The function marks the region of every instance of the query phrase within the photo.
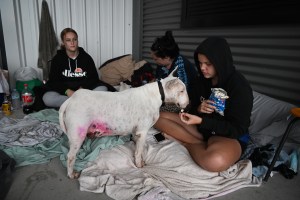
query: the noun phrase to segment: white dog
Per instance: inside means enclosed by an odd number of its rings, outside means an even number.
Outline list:
[[[160,106],[164,103],[174,103],[181,108],[185,108],[188,104],[189,100],[185,85],[180,79],[168,76],[167,78],[135,88],[131,88],[120,92],[109,92],[93,91],[82,89],[77,91],[67,100],[61,106],[59,112],[59,117],[60,125],[68,137],[70,148],[67,157],[67,173],[70,178],[78,178],[80,173],[73,171],[76,155],[82,144],[88,134],[95,134],[95,137],[117,135],[126,135],[132,133],[136,141],[135,160],[136,167],[142,167],[144,163],[142,157],[147,131],[155,124],[159,117],[159,112]]]

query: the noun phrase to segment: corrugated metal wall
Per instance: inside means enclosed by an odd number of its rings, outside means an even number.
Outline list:
[[[143,0],[142,8],[142,55],[139,57],[153,63],[150,57],[150,48],[155,37],[164,35],[166,30],[173,30],[173,34],[181,50],[181,53],[189,58],[193,63],[193,51],[206,37],[214,35],[225,37],[228,41],[231,47],[237,69],[241,71],[251,83],[253,89],[257,91],[295,104],[300,106],[300,25],[294,26],[258,26],[202,28],[196,29],[180,29],[181,11],[181,0]]]
[[[48,5],[53,24],[57,37],[60,43],[60,32],[67,27],[72,27],[77,31],[79,39],[79,46],[83,47],[94,59],[96,66],[99,66],[107,60],[111,58],[126,54],[132,53],[132,0],[47,0]],[[0,3],[8,67],[11,79],[11,87],[14,88],[13,74],[18,68],[26,66],[37,67],[39,34],[39,25],[41,14],[42,0],[1,0]]]

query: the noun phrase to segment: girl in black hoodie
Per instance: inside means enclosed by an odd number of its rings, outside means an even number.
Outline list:
[[[114,91],[111,86],[99,80],[99,79],[95,64],[91,56],[82,48],[78,46],[78,36],[75,30],[69,28],[65,28],[61,33],[61,38],[62,44],[61,48],[53,58],[51,62],[51,67],[49,75],[49,79],[46,85],[47,91],[43,96],[43,100],[46,106],[50,107],[59,108],[64,101],[74,93],[77,89],[83,88],[98,91],[108,91],[106,90]]]
[[[204,169],[214,172],[220,172],[225,170],[238,161],[249,140],[248,128],[250,125],[250,119],[253,103],[253,97],[252,90],[248,82],[241,73],[236,70],[233,64],[233,60],[230,48],[226,40],[219,37],[209,37],[198,46],[194,54],[195,63],[200,74],[197,86],[195,89],[191,98],[192,106],[191,114],[187,113],[176,114],[172,113],[161,113],[160,118],[155,125],[156,128],[178,140],[185,146],[196,163]],[[213,101],[208,100],[211,93],[211,88],[220,88],[224,89],[229,97],[225,103],[224,117],[215,111],[216,108]]]

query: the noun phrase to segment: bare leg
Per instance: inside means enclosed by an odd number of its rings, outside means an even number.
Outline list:
[[[198,131],[196,125],[187,125],[182,122],[179,117],[178,113],[161,112],[159,119],[154,126],[157,129],[165,133],[178,140],[186,147],[190,154],[193,159],[199,166],[208,171],[215,172],[220,172],[228,169],[232,165],[240,158],[241,154],[241,148],[239,143],[237,140],[219,136],[211,136],[207,142],[203,141],[203,136]]]
[[[237,140],[219,136],[213,136],[209,138],[207,143],[204,142],[200,144],[191,144],[185,143],[184,146],[186,147],[194,161],[205,170],[213,172],[220,172],[228,169],[232,165],[237,162],[241,155],[241,148],[239,143]]]
[[[165,112],[161,112],[158,120],[154,126],[157,129],[184,143],[201,143],[203,139],[202,135],[198,132],[197,127],[194,125],[187,125],[183,123],[180,119],[178,114],[177,113]]]

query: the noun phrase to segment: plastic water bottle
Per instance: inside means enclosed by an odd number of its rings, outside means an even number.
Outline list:
[[[21,101],[19,92],[15,89],[14,88],[11,94],[12,104],[12,108],[13,110],[17,110],[21,108]]]
[[[34,101],[34,99],[32,91],[28,88],[28,84],[24,84],[24,89],[22,90],[22,94],[23,112],[24,114],[28,114],[33,112],[32,105]]]

